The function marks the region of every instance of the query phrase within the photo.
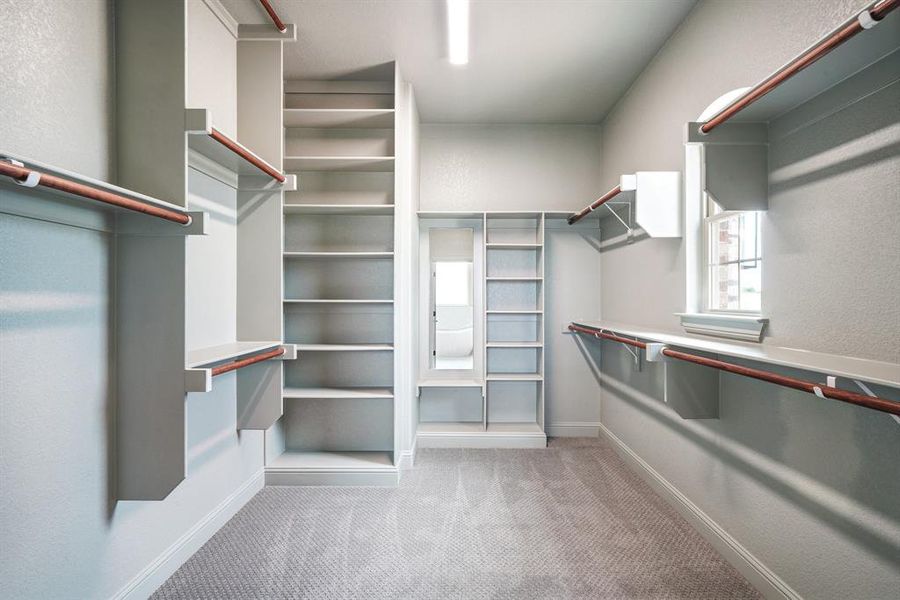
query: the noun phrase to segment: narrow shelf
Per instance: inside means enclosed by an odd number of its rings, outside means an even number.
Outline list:
[[[281,184],[286,180],[281,171],[239,142],[225,135],[214,127],[210,111],[206,109],[187,109],[185,120],[187,125],[188,141],[189,149],[239,175],[262,175],[273,178]]]
[[[235,342],[192,350],[187,352],[186,359],[186,368],[196,368],[239,358],[243,356],[277,348],[283,344],[279,341],[246,341],[242,342]]]
[[[582,320],[573,320],[575,324],[594,329],[603,329],[620,334],[679,347],[804,370],[893,387],[900,388],[900,364],[817,352],[748,342],[730,341],[720,341],[702,336],[667,332],[613,322]]]
[[[394,170],[394,157],[378,156],[361,157],[345,156],[288,156],[284,158],[285,169],[292,172],[301,171],[357,171],[380,172],[390,172]]]
[[[305,214],[334,215],[392,215],[394,212],[395,205],[391,204],[360,204],[356,205],[350,204],[336,204],[332,205],[326,204],[284,204],[284,214]]]
[[[417,384],[418,388],[453,388],[466,387],[479,388],[483,387],[483,381],[476,379],[434,379],[430,380],[419,380]]]
[[[353,252],[355,251],[343,252],[339,251],[333,252],[289,251],[285,251],[283,254],[285,258],[333,259],[351,259],[355,258],[366,259],[389,259],[394,256],[394,252]]]
[[[454,433],[475,434],[480,434],[485,432],[482,422],[420,422],[417,427],[417,433],[429,433],[450,434]]]
[[[282,301],[286,304],[358,304],[362,305],[367,304],[393,304],[393,299],[285,299]]]
[[[418,218],[423,219],[453,219],[482,218],[484,214],[483,212],[463,211],[417,211]]]
[[[540,426],[534,422],[511,422],[507,423],[488,423],[487,430],[488,433],[503,434],[538,434],[543,435],[544,433]]]
[[[517,314],[522,315],[529,314],[533,314],[538,315],[543,314],[543,311],[535,309],[536,310],[487,310],[485,314],[509,314],[513,315]]]
[[[487,348],[543,348],[543,342],[531,341],[525,342],[488,342],[486,345]]]
[[[294,109],[288,108],[283,111],[284,128],[372,128],[389,129],[394,127],[394,109]]]
[[[296,348],[300,352],[354,352],[393,351],[393,345],[389,344],[296,344]]]
[[[502,374],[488,374],[486,378],[487,381],[542,381],[544,377],[540,374],[532,373],[506,373]]]
[[[267,465],[267,471],[322,471],[326,472],[341,471],[374,470],[395,471],[396,467],[393,464],[391,452],[356,452],[290,451],[286,451]]]
[[[539,243],[513,243],[491,242],[486,244],[487,249],[516,249],[520,250],[535,249],[539,249],[543,248],[543,245]]]
[[[503,277],[490,276],[486,277],[487,282],[496,281],[507,281],[511,282],[524,281],[539,282],[543,281],[543,277],[531,276],[509,276]]]
[[[285,387],[283,394],[284,399],[390,399],[394,397],[391,388],[315,388],[293,387]]]

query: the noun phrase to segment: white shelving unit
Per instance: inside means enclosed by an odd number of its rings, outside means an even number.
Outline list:
[[[396,485],[399,475],[395,454],[394,395],[395,184],[395,81],[285,81],[284,116],[285,170],[298,176],[297,190],[287,194],[283,210],[284,338],[296,346],[300,358],[286,368],[283,387],[284,417],[267,434],[266,483],[277,485]]]
[[[483,230],[482,247],[481,285],[483,292],[483,365],[475,370],[486,374],[481,380],[419,380],[420,419],[417,431],[418,447],[537,448],[546,446],[544,427],[544,352],[543,329],[544,285],[544,215],[540,212],[484,212],[419,212],[419,219],[479,219]]]

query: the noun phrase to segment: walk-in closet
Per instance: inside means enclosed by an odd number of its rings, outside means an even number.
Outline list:
[[[900,0],[0,0],[0,597],[12,600],[221,600],[662,599],[893,600],[900,585]]]

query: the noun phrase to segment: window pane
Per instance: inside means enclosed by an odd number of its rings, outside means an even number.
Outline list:
[[[711,229],[711,238],[712,254],[710,262],[714,264],[724,263],[739,260],[740,258],[740,216],[736,215],[731,217],[721,219],[713,223]]]
[[[715,310],[740,310],[739,278],[739,265],[736,263],[726,265],[716,266],[710,267],[710,307]]]
[[[740,264],[740,286],[739,284],[740,295],[739,308],[742,310],[755,311],[761,311],[761,261],[757,260]]]
[[[759,257],[758,236],[758,213],[754,212],[748,212],[740,215],[740,259],[745,260]]]

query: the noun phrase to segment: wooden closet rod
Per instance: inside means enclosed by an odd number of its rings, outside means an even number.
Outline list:
[[[31,187],[38,185],[93,200],[156,217],[184,225],[190,225],[191,217],[187,214],[161,207],[107,191],[85,185],[4,161],[0,159],[0,174],[10,177]]]
[[[286,179],[284,175],[241,145],[216,129],[212,128],[209,134],[210,137],[262,171],[280,183],[284,183]]]
[[[668,357],[756,379],[799,390],[844,402],[861,406],[895,415],[900,415],[900,403],[889,400],[848,391],[842,389],[808,381],[780,375],[766,371],[737,365],[715,359],[699,356],[665,347],[660,352]],[[567,328],[571,331],[599,337],[647,350],[647,343],[623,337],[606,331],[588,328],[571,323]]]
[[[268,14],[271,19],[276,27],[281,33],[285,32],[287,28],[274,9],[268,0],[259,0],[261,5]]]
[[[900,0],[880,0],[849,20],[777,71],[756,85],[700,126],[700,132],[706,134],[731,118],[736,114],[768,93],[785,81],[812,64],[857,34],[874,26],[890,12],[900,5]]]
[[[232,371],[260,362],[283,355],[286,350],[282,347],[258,354],[223,365],[218,366],[211,369],[212,376],[216,376],[222,374]]]
[[[580,220],[597,208],[621,193],[621,186],[617,186],[610,190],[605,194],[579,212],[571,214],[567,219],[568,224],[571,225]]]

